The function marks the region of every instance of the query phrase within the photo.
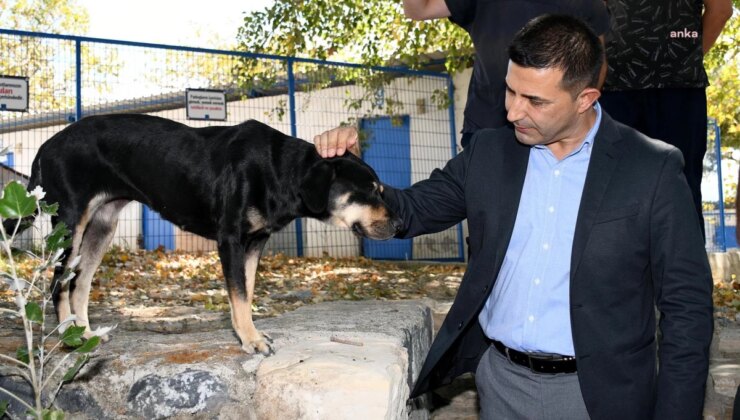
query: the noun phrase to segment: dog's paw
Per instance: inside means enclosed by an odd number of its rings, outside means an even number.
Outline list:
[[[110,339],[110,335],[107,333],[115,327],[109,327],[99,328],[95,330],[92,330],[88,327],[86,331],[85,331],[83,335],[83,339],[88,340],[95,336],[99,337],[101,343],[107,343]]]
[[[269,356],[275,353],[271,345],[272,341],[268,335],[264,335],[264,337],[259,339],[248,342],[243,343],[242,350],[251,355],[252,354],[259,353],[265,356]]]
[[[110,340],[110,336],[108,334],[98,335],[91,331],[86,331],[83,335],[82,337],[84,340],[88,340],[95,336],[97,336],[100,338],[100,342],[103,343],[107,342]]]

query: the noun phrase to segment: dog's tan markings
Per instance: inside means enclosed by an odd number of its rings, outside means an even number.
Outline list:
[[[386,209],[381,206],[374,206],[358,204],[347,204],[347,197],[342,196],[337,202],[345,204],[336,206],[329,221],[333,225],[345,228],[352,228],[355,223],[360,225],[368,237],[376,239],[389,239],[393,234],[393,230],[390,226],[389,215]]]
[[[258,231],[267,227],[267,221],[263,216],[260,211],[253,207],[249,207],[247,211],[247,219],[250,226],[249,233],[252,233]]]
[[[247,297],[243,296],[236,290],[230,290],[229,295],[231,306],[231,315],[234,328],[242,343],[242,349],[250,355],[256,351],[266,355],[271,354],[271,349],[264,337],[256,328],[253,322],[251,309],[254,293],[254,289],[257,269],[260,253],[260,249],[247,253],[245,264],[246,289]]]
[[[90,219],[90,215],[94,214],[101,205],[105,203],[107,197],[103,194],[99,194],[91,199],[76,226],[69,228],[74,230],[74,234],[72,240],[72,247],[70,253],[67,257],[66,264],[70,263],[79,255],[84,233],[87,228]],[[74,313],[71,307],[70,301],[69,282],[63,286],[59,296],[59,300],[56,307],[59,322],[64,320]],[[62,328],[62,332],[66,328]],[[76,284],[78,280],[75,280]]]
[[[86,327],[85,338],[90,338],[92,334],[89,323],[88,309],[90,289],[94,274],[113,238],[118,221],[118,216],[121,210],[130,201],[126,200],[118,200],[101,205],[91,214],[79,247],[80,253],[80,263],[78,267],[78,274],[75,280],[75,288],[71,295],[70,304],[72,313],[76,316],[75,325]],[[105,341],[108,337],[102,337]]]
[[[359,223],[363,226],[367,226],[372,223],[374,216],[372,215],[373,209],[370,205],[350,204],[342,207],[336,212],[334,213],[332,221],[333,224],[340,227],[351,228],[354,223]]]

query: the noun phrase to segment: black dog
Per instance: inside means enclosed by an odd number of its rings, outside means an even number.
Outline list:
[[[382,187],[374,171],[354,155],[322,160],[313,144],[291,137],[254,120],[237,125],[194,128],[166,119],[144,115],[108,115],[85,118],[64,129],[42,145],[33,163],[29,191],[41,184],[49,203],[59,202],[59,211],[52,223],[64,222],[72,231],[72,245],[64,254],[65,265],[80,256],[75,278],[64,286],[54,288],[53,295],[57,315],[60,322],[72,314],[76,315],[75,323],[86,327],[89,337],[88,299],[92,278],[114,234],[120,210],[133,199],[145,204],[182,229],[216,241],[228,289],[233,326],[245,351],[269,354],[271,349],[252,321],[251,310],[256,272],[260,254],[271,233],[280,229],[298,217],[309,217],[351,229],[358,235],[376,239],[387,239],[396,234],[400,221],[381,199]],[[60,267],[55,274],[55,280],[63,273]]]

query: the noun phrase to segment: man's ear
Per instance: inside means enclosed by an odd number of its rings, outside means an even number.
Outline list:
[[[577,99],[578,103],[578,112],[581,113],[585,112],[593,106],[601,95],[601,93],[598,89],[592,88],[585,88],[579,95]]]
[[[334,169],[332,164],[328,160],[321,159],[311,167],[301,182],[299,193],[304,203],[309,210],[314,213],[323,213],[327,208],[330,188],[334,177]]]

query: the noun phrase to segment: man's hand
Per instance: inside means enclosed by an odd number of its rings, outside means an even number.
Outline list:
[[[342,156],[346,150],[358,156],[360,151],[358,142],[359,136],[357,130],[353,127],[337,127],[314,137],[314,141],[317,151],[322,157],[327,158],[338,156]]]

